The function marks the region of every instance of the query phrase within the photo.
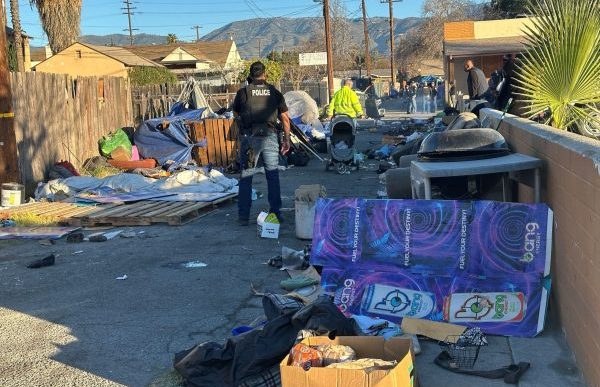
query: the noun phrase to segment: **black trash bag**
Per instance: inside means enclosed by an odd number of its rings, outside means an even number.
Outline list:
[[[299,166],[297,167],[306,166],[310,160],[310,156],[304,151],[301,149],[291,149],[287,156],[287,163],[290,165]]]
[[[185,351],[176,354],[174,360],[174,367],[184,379],[187,386],[199,386],[229,387],[237,386],[246,380],[260,374],[278,364],[288,353],[294,344],[299,331],[303,329],[316,330],[320,335],[339,336],[353,336],[358,334],[359,330],[354,321],[345,317],[327,296],[321,298],[297,311],[285,314],[268,321],[264,326],[228,339],[224,345],[214,342],[205,342]]]

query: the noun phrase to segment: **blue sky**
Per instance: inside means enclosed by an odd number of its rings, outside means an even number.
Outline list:
[[[319,4],[311,0],[181,0],[174,1],[163,0],[132,0],[134,8],[133,27],[139,29],[138,33],[145,33],[165,35],[174,32],[180,40],[191,41],[195,39],[195,31],[192,26],[201,25],[200,35],[204,35],[233,21],[259,17],[286,16],[294,17],[303,16],[318,16],[322,14]],[[114,33],[126,33],[122,30],[127,27],[127,16],[122,14],[123,0],[83,0],[83,6],[81,22],[81,34],[104,35]],[[31,7],[28,0],[19,0],[22,27],[33,39],[31,46],[42,46],[48,43],[41,27],[37,11]],[[394,16],[399,18],[420,15],[423,0],[405,0],[394,4]],[[368,16],[388,16],[388,5],[380,3],[380,0],[366,0]],[[342,0],[352,17],[361,17],[360,0]],[[12,26],[8,10],[9,26]]]

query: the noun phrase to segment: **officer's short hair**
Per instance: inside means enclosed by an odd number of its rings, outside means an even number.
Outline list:
[[[266,69],[264,64],[262,62],[258,61],[253,63],[252,63],[250,67],[250,77],[254,78],[258,78],[265,74]]]

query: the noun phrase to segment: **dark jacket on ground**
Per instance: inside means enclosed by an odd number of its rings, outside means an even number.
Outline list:
[[[467,79],[468,89],[469,95],[471,100],[484,99],[487,92],[489,88],[485,75],[481,69],[474,67],[468,71],[468,75]]]

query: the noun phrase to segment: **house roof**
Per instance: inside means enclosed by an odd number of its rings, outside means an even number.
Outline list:
[[[444,55],[462,56],[511,53],[525,51],[525,38],[522,36],[515,36],[513,37],[490,38],[480,39],[456,40],[448,40],[444,41]]]
[[[211,61],[223,66],[227,63],[228,57],[234,42],[231,40],[225,40],[223,41],[202,41],[191,43],[177,43],[158,45],[130,46],[126,48],[140,56],[147,58],[154,61],[159,62],[179,47],[200,61]]]
[[[8,37],[13,37],[14,35],[14,30],[10,27],[6,26],[5,29],[5,31]],[[30,38],[32,37],[26,34],[22,31],[22,37]]]
[[[148,59],[140,56],[122,47],[114,46],[106,46],[92,45],[85,43],[77,42],[80,44],[99,52],[116,60],[121,62],[127,66],[132,67],[138,66],[155,67],[163,67],[163,66]]]

